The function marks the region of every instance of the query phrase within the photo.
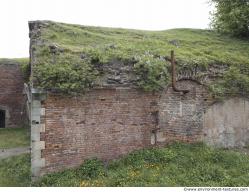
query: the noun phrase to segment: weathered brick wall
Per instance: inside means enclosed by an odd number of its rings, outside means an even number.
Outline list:
[[[2,63],[0,63],[0,109],[6,111],[6,127],[12,128],[13,127],[19,127],[23,126],[23,116],[22,114],[24,105],[23,94],[22,94],[24,82],[21,70],[19,65],[15,63],[9,63],[8,61],[8,64]]]
[[[149,93],[145,93],[134,89],[101,89],[97,90],[93,90],[81,97],[69,97],[54,95],[49,95],[43,105],[46,110],[45,115],[45,133],[42,133],[41,140],[45,140],[45,148],[42,152],[42,158],[45,158],[45,167],[41,170],[44,173],[60,170],[66,167],[71,167],[79,165],[86,159],[96,157],[106,160],[113,159],[135,150],[150,146],[151,131],[155,126],[155,120],[153,114],[157,107],[155,101],[157,96]]]
[[[211,105],[214,100],[210,98],[206,88],[204,86],[192,81],[185,80],[176,82],[179,89],[187,89],[191,92],[184,94],[173,91],[171,86],[160,93],[154,94],[145,92],[130,88],[102,89],[95,89],[82,96],[76,97],[68,97],[57,94],[48,94],[46,98],[33,114],[40,116],[39,117],[32,130],[37,130],[39,134],[33,134],[32,138],[36,139],[32,153],[35,176],[39,176],[46,173],[62,170],[66,168],[79,166],[84,160],[95,157],[105,160],[115,159],[132,151],[153,146],[161,146],[174,141],[193,142],[200,141],[204,141],[222,146],[224,142],[230,146],[235,146],[248,143],[248,121],[246,121],[248,114],[247,104],[244,99],[236,103],[231,99],[223,105]],[[244,112],[244,116],[239,116],[240,112]]]
[[[169,87],[161,96],[159,103],[159,125],[160,129],[158,133],[158,139],[162,141],[166,141],[167,143],[173,141],[177,141],[194,142],[202,140],[203,132],[203,114],[208,104],[209,100],[207,92],[204,86],[200,85],[196,82],[187,80],[188,81],[178,81],[176,86],[180,89],[185,89],[189,90],[189,93],[185,94],[178,92],[173,91],[172,87]]]
[[[41,173],[46,173],[61,170],[65,168],[78,166],[86,159],[96,157],[105,160],[114,159],[135,150],[155,145],[163,145],[172,141],[179,140],[189,142],[193,142],[201,139],[203,131],[202,115],[206,105],[206,92],[204,87],[192,81],[179,81],[176,86],[186,88],[190,90],[189,94],[184,95],[174,92],[171,87],[159,94],[147,93],[134,89],[96,89],[91,91],[80,97],[65,97],[67,96],[49,94],[47,98],[41,105],[45,110],[45,118],[41,120],[45,122],[45,132],[41,134],[41,141],[45,141],[45,149],[42,150],[41,158],[45,158],[45,166],[41,169]]]

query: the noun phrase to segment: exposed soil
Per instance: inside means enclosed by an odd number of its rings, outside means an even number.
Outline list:
[[[23,147],[21,148],[4,149],[0,149],[0,159],[2,159],[10,157],[19,155],[27,153],[30,153],[30,148],[28,147]]]

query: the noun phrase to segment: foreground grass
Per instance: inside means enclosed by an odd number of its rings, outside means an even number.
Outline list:
[[[29,134],[28,129],[24,128],[3,128],[5,129],[0,129],[0,149],[2,148],[6,149],[7,148],[21,147],[25,146],[29,146]]]
[[[102,162],[96,159],[88,160],[80,167],[76,169],[71,169],[45,176],[37,182],[32,184],[34,186],[249,186],[249,156],[236,152],[225,150],[211,148],[201,144],[181,144],[177,143],[161,149],[155,149],[141,150],[133,153],[119,160],[112,161],[107,167],[103,166]],[[0,160],[0,186],[30,186],[30,155],[21,155],[16,157]]]
[[[117,161],[112,161],[106,168],[102,163],[102,162],[96,159],[86,161],[80,168],[67,170],[62,172],[48,175],[41,178],[42,179],[33,185],[36,186],[249,186],[249,156],[240,154],[241,153],[230,151],[210,148],[203,144],[181,144],[177,143],[161,149],[155,149],[141,150],[133,153]]]
[[[22,155],[9,158],[0,160],[0,187],[11,187],[20,186],[18,187],[25,186],[29,186],[30,184],[30,156],[26,154],[24,155]]]

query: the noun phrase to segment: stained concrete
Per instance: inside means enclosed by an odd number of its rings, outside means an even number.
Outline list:
[[[249,101],[245,99],[241,98],[234,98],[213,105],[209,108],[204,115],[204,141],[209,144],[214,146],[227,148],[232,147],[241,147],[249,145]]]

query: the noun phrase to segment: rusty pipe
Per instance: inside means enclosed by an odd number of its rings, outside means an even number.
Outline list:
[[[185,94],[189,92],[189,90],[181,90],[176,87],[176,72],[175,59],[174,52],[172,49],[171,54],[171,59],[172,75],[172,87],[175,92],[183,92],[181,93]]]

